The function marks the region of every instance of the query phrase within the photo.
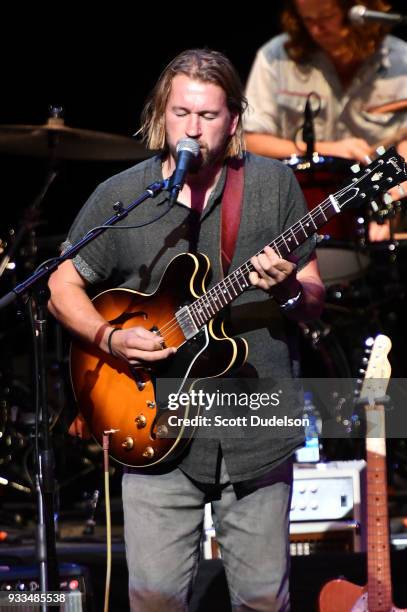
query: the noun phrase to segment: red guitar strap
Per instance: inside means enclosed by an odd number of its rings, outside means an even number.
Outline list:
[[[222,199],[221,212],[221,259],[223,276],[226,276],[233,257],[240,221],[244,187],[244,159],[230,158],[227,162],[227,171],[225,188]]]

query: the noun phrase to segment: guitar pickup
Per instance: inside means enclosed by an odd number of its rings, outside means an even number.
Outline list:
[[[195,336],[199,330],[196,325],[191,312],[188,306],[184,306],[175,313],[175,316],[180,327],[183,333],[186,340],[187,340]]]

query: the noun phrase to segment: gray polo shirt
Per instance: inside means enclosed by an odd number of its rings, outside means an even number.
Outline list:
[[[209,256],[212,264],[212,277],[210,286],[221,279],[220,258],[220,210],[226,174],[225,167],[199,220],[188,207],[178,203],[158,222],[139,229],[110,229],[90,244],[73,261],[81,276],[91,284],[106,282],[112,287],[125,287],[148,293],[155,290],[170,260],[179,253],[196,250]],[[302,193],[291,170],[275,160],[247,154],[245,166],[245,185],[240,225],[231,270],[242,264],[305,214],[307,210]],[[263,291],[251,288],[234,301],[228,315],[228,329],[231,334],[245,337],[249,346],[248,360],[244,370],[251,377],[262,379],[270,377],[274,380],[290,378],[298,374],[298,357],[296,353],[296,325],[284,318],[276,304]],[[180,461],[180,467],[192,477],[203,482],[215,482],[219,446],[221,447],[232,482],[250,479],[265,473],[280,463],[302,442],[303,435],[272,439],[258,445],[253,443],[253,439],[223,437],[221,428],[215,431],[212,438],[196,437]],[[162,179],[160,158],[156,157],[139,164],[113,177],[98,187],[78,215],[69,233],[68,243],[76,242],[89,229],[101,223],[112,214],[112,206],[118,199],[126,206],[139,195],[153,182]],[[127,227],[148,222],[165,210],[167,195],[163,193],[155,199],[147,201],[135,210],[120,224]],[[314,248],[314,240],[310,239],[295,251],[300,268],[307,262]]]
[[[344,88],[329,57],[321,51],[315,52],[309,62],[298,63],[289,58],[284,46],[288,38],[286,33],[273,38],[259,49],[249,75],[246,92],[249,105],[245,117],[245,131],[267,133],[294,141],[302,139],[301,128],[304,121],[304,110],[306,98],[310,92],[317,92],[321,98],[320,109],[314,120],[316,141],[339,140],[350,136],[364,138],[370,145],[397,134],[400,129],[407,126],[407,111],[380,113],[375,112],[375,107],[407,98],[407,43],[393,36],[386,36],[377,52],[363,62],[348,87]],[[314,96],[311,101],[316,106]]]

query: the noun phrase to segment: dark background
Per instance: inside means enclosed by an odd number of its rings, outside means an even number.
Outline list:
[[[63,105],[65,112],[65,122],[70,127],[109,132],[130,136],[138,127],[142,105],[162,69],[175,55],[186,48],[206,46],[227,53],[245,82],[257,49],[279,30],[279,18],[282,2],[270,2],[261,9],[258,3],[252,9],[247,4],[238,9],[236,4],[178,4],[162,9],[153,3],[149,6],[118,1],[104,6],[97,4],[92,10],[87,3],[60,3],[23,6],[2,10],[2,33],[0,40],[1,71],[0,124],[41,124],[46,122],[49,104]],[[39,229],[39,234],[64,234],[86,198],[101,180],[127,167],[131,163],[93,162],[63,162],[60,167],[60,176],[44,201],[42,218],[47,223]],[[45,172],[45,160],[0,154],[2,184],[0,238],[4,236],[10,223],[15,224],[40,188]],[[395,10],[403,11],[403,0],[393,2]],[[394,32],[406,39],[406,31],[400,28]]]

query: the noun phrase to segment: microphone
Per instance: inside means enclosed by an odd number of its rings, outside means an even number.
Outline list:
[[[306,145],[306,150],[305,159],[312,162],[315,145],[315,135],[313,117],[313,113],[311,105],[311,97],[316,94],[312,92],[308,94],[304,110],[304,121],[303,125],[302,134],[303,140]]]
[[[184,184],[186,176],[193,160],[197,158],[200,152],[200,148],[198,142],[191,138],[185,138],[180,140],[179,140],[176,146],[177,158],[176,167],[171,177],[170,177],[167,189],[170,193],[169,204],[172,205],[176,202],[178,195]]]
[[[407,17],[396,13],[389,13],[371,10],[362,5],[356,5],[351,8],[348,13],[348,17],[353,24],[362,25],[369,21],[380,23],[387,25],[394,25],[407,22]]]

